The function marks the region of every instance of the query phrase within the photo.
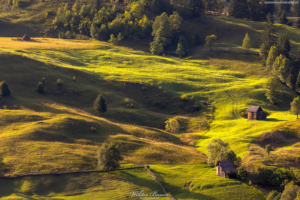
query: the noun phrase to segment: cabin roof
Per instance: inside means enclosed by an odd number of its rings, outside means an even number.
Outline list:
[[[218,161],[216,166],[220,166],[225,173],[235,173],[235,168],[232,162],[227,160],[225,161]]]
[[[250,106],[247,110],[247,112],[253,112],[262,111],[262,108],[259,106]]]

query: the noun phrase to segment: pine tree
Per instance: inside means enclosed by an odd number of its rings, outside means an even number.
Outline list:
[[[275,1],[273,0],[262,0],[260,3],[261,7],[261,11],[260,16],[261,16],[261,20],[264,21],[266,20],[266,16],[270,13],[273,17],[273,15],[275,11],[275,4],[266,3],[266,1]]]
[[[291,104],[291,113],[297,115],[297,120],[298,118],[299,113],[300,115],[300,100],[299,95],[296,99],[295,97],[293,101]]]
[[[230,18],[231,17],[241,19],[248,18],[249,16],[249,12],[248,7],[247,0],[230,0],[229,6],[229,10],[228,10]]]
[[[266,63],[266,69],[269,70],[273,69],[273,64],[275,60],[278,55],[278,53],[277,46],[272,46],[269,52],[268,57]]]
[[[152,35],[153,36],[155,37],[158,33],[160,36],[161,40],[164,45],[165,46],[170,43],[171,43],[173,35],[172,32],[172,25],[170,19],[166,13],[165,12],[158,16],[156,17],[152,27],[153,28]]]
[[[190,1],[191,5],[190,5],[192,9],[192,15],[193,17],[197,17],[201,15],[204,10],[204,5],[203,0],[192,0]]]
[[[152,42],[151,42],[150,46],[150,50],[152,54],[158,54],[162,53],[164,49],[160,34],[158,34],[154,37],[154,41]]]
[[[268,22],[265,26],[265,29],[263,33],[262,32],[262,36],[261,40],[262,44],[260,48],[260,56],[262,57],[263,61],[263,65],[267,64],[266,63],[267,58],[269,51],[271,47],[272,46],[276,44],[277,39],[276,34],[275,36],[276,31],[273,26],[273,25],[269,20]]]
[[[94,110],[100,113],[101,114],[105,113],[107,111],[107,107],[105,98],[100,94],[99,94],[94,102]]]
[[[281,102],[282,94],[280,90],[280,84],[276,77],[271,77],[267,82],[265,86],[266,91],[265,95],[269,101],[273,104],[275,104]]]
[[[258,0],[248,0],[249,15],[249,19],[254,20],[252,21],[257,21],[261,20],[260,11],[261,13],[261,8],[260,1]]]
[[[44,92],[44,86],[42,82],[38,82],[37,88],[37,92],[43,94]]]
[[[107,27],[105,24],[102,24],[99,30],[98,35],[98,39],[101,40],[106,40],[107,36],[108,36],[108,32]]]
[[[249,36],[247,32],[243,41],[243,46],[242,44],[243,48],[244,48],[248,49],[251,48],[251,41]]]
[[[185,52],[185,50],[182,44],[180,43],[179,42],[175,53],[181,58],[184,56]]]
[[[121,32],[120,31],[117,37],[117,41],[121,41],[123,38],[123,36]]]
[[[273,14],[269,13],[268,13],[266,17],[266,20],[268,24],[274,24],[274,19]]]
[[[1,81],[3,82],[0,82],[0,97],[2,97],[9,96],[11,92],[10,91],[10,90],[6,82],[5,81]]]
[[[297,80],[295,86],[295,91],[299,93],[300,93],[300,70],[299,73],[297,77]]]
[[[283,61],[283,60],[285,57],[281,54],[278,56],[277,56],[273,64],[273,74],[279,77],[279,70],[282,65]]]
[[[279,23],[283,24],[287,24],[288,20],[286,15],[286,11],[282,11],[279,17]]]
[[[280,34],[279,38],[278,39],[277,46],[278,50],[278,54],[282,54],[287,57],[289,58],[290,44],[289,39],[287,34]]]
[[[279,69],[279,77],[282,82],[286,82],[286,78],[287,79],[289,74],[292,67],[292,63],[291,62],[288,58],[284,58],[282,62],[282,64]]]
[[[295,74],[296,76],[295,69],[294,65],[292,65],[292,67],[290,71],[286,80],[286,83],[288,86],[289,87],[293,90],[295,90],[296,79]]]

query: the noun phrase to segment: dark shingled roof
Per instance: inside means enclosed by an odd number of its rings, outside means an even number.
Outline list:
[[[22,39],[22,40],[26,41],[30,41],[30,37],[26,34],[25,34]]]
[[[253,112],[262,111],[262,108],[259,106],[250,106],[247,110],[247,112]]]
[[[235,168],[232,162],[230,161],[218,161],[216,166],[221,166],[223,172],[228,173],[235,173]]]

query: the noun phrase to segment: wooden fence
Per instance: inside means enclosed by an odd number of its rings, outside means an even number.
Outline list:
[[[79,170],[68,170],[49,172],[35,172],[23,174],[17,174],[5,176],[0,176],[0,179],[10,179],[19,178],[27,176],[34,176],[51,175],[58,175],[69,174],[84,173],[101,172],[108,172],[106,171],[105,171],[97,169],[83,169]],[[111,171],[121,170],[132,169],[140,168],[144,168],[144,165],[140,165],[142,164],[138,165],[134,165],[122,166],[117,169]]]
[[[174,198],[170,196],[169,196],[167,192],[163,186],[160,182],[156,177],[146,165],[144,165],[144,166],[148,172],[157,183],[161,188],[163,190],[164,194],[168,195],[168,198],[171,200],[175,200],[175,198]]]

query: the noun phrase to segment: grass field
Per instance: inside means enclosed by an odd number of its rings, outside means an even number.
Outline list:
[[[35,38],[37,42],[24,42],[14,41],[10,38],[0,38],[0,80],[5,80],[12,91],[11,97],[0,99],[0,149],[0,153],[7,167],[6,174],[23,173],[34,171],[53,171],[70,169],[95,168],[97,163],[96,151],[104,141],[112,141],[118,143],[124,159],[121,163],[151,164],[151,168],[168,191],[177,199],[264,199],[264,195],[253,187],[236,180],[225,179],[215,176],[215,169],[206,165],[206,147],[212,138],[220,138],[228,143],[238,156],[248,160],[247,153],[253,142],[263,133],[273,129],[284,132],[287,126],[297,130],[298,124],[296,117],[288,113],[290,103],[297,94],[282,84],[281,88],[285,98],[282,104],[273,107],[264,96],[264,84],[270,76],[261,65],[259,57],[230,53],[197,51],[190,57],[183,59],[167,56],[155,56],[143,51],[137,51],[132,48],[111,46],[107,42]],[[47,181],[39,178],[12,180],[8,183],[0,182],[0,190],[5,185],[3,199],[20,198],[94,199],[102,195],[104,200],[112,197],[116,199],[128,199],[129,191],[138,190],[152,191],[157,189],[157,185],[145,171],[134,170],[95,175],[66,176],[52,177],[53,181],[47,186]],[[201,32],[203,38],[209,34],[216,34],[219,38],[214,47],[240,49],[245,32],[249,32],[253,46],[251,50],[258,51],[260,35],[264,23],[230,19],[218,16],[204,16],[204,22],[191,21],[186,24],[188,30],[196,27],[194,31]],[[286,143],[271,153],[272,159],[266,159],[261,146],[257,150],[261,155],[261,161],[253,164],[259,166],[277,166],[278,162],[272,158],[278,156],[284,160],[285,153],[298,152],[296,143]],[[178,134],[171,134],[163,131],[166,119],[180,116],[189,120],[188,128]],[[251,122],[242,117],[247,108],[252,105],[260,105],[268,114],[268,120]],[[287,32],[291,40],[292,51],[297,51],[299,30],[288,26],[275,24],[279,33]],[[100,116],[92,110],[93,101],[100,92],[104,95],[108,103],[108,112]],[[12,23],[20,24],[29,19],[20,12],[19,19],[13,19],[9,13],[2,13],[0,25],[4,23],[9,27]],[[36,93],[37,82],[46,79],[45,95]],[[194,101],[202,104],[200,112],[190,112]],[[37,3],[34,16],[41,15],[38,10],[43,3]],[[56,79],[64,79],[64,86],[58,87],[56,83]],[[63,182],[63,189],[51,186],[57,182]],[[184,190],[184,185],[191,181],[191,187],[189,191]],[[39,36],[43,34],[35,31],[39,29],[33,29],[33,36]],[[10,36],[9,29],[0,35]],[[96,132],[91,132],[91,127],[96,127]],[[41,182],[42,188],[34,187]],[[145,49],[146,44],[140,48]],[[203,106],[207,104],[212,107]]]

